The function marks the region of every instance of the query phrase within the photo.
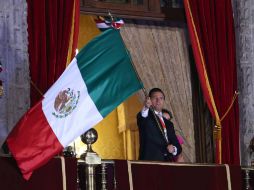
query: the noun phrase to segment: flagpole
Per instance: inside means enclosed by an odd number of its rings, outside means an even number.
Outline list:
[[[170,143],[166,137],[164,133],[162,125],[159,121],[158,116],[157,118],[154,110],[154,109],[150,107],[149,109],[151,110],[154,118],[156,122],[156,125],[159,129],[160,130],[163,137],[163,138],[167,144],[171,144]],[[131,64],[135,72],[137,77],[140,82],[140,83],[144,84],[143,83],[139,75],[135,66],[131,57],[124,41],[121,35],[122,34],[120,34],[122,41],[125,47],[127,53],[131,61]],[[149,97],[147,92],[146,88],[142,85],[143,86],[142,89],[143,92],[145,96],[145,98],[148,98]],[[109,13],[112,19],[113,19],[113,16]]]
[[[163,137],[163,138],[168,145],[169,143],[169,142],[164,133],[163,128],[160,122],[159,121],[158,117],[156,115],[153,107],[148,108],[150,109],[156,122],[157,126],[161,132],[161,133]],[[138,73],[137,72],[136,68],[130,56],[129,55],[131,62],[131,63],[135,71],[139,81],[142,83],[142,81]],[[145,87],[143,85],[142,90],[143,94],[144,92],[145,98],[148,98],[149,97],[147,91]],[[126,49],[126,46],[125,47]]]

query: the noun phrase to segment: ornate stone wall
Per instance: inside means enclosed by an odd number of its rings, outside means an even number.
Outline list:
[[[27,46],[28,42],[27,37],[27,7],[26,0],[5,0],[0,2],[0,60],[2,64],[3,70],[0,74],[0,78],[3,82],[4,90],[4,95],[0,99],[0,147],[9,132],[14,126],[19,119],[27,110],[30,106],[29,66],[28,55],[28,50]]]
[[[233,0],[233,6],[235,23],[236,35],[237,62],[238,84],[240,93],[239,97],[240,119],[240,139],[241,161],[241,165],[248,165],[250,162],[248,146],[251,139],[254,135],[254,87],[253,89],[254,81],[254,29],[254,5],[253,0]]]

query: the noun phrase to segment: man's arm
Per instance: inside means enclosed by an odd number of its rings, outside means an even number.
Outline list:
[[[148,117],[148,115],[149,109],[151,105],[151,101],[149,97],[144,101],[144,105],[142,109],[137,115],[137,124],[140,129],[143,125],[144,119]]]
[[[170,144],[167,148],[169,152],[173,154],[173,156],[176,156],[182,152],[182,148],[178,141],[177,137],[176,136],[173,123],[169,121],[169,124],[167,125],[171,125],[166,129],[168,130],[167,134],[168,132],[168,136],[169,138]],[[171,145],[173,146],[170,146]]]

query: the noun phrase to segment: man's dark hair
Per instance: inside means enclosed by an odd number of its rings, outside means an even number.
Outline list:
[[[159,88],[152,88],[149,92],[149,97],[151,97],[153,93],[157,92],[161,92],[163,95],[165,100],[165,95],[163,91]]]

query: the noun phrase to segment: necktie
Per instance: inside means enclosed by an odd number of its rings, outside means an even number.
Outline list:
[[[162,117],[159,115],[158,115],[162,128],[163,126],[164,135],[168,142],[167,129],[166,131],[166,126],[164,122]]]
[[[166,128],[165,124],[163,120],[159,115],[159,119],[161,124],[163,128],[163,129],[167,129]]]

